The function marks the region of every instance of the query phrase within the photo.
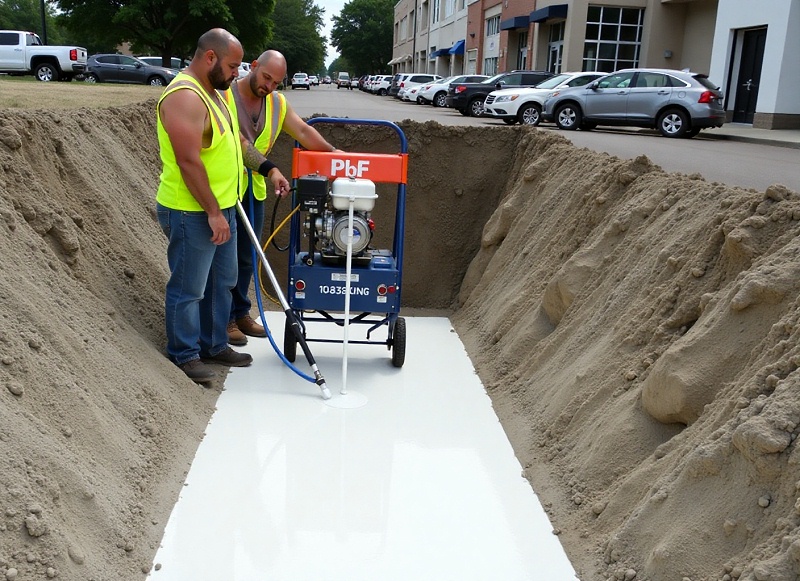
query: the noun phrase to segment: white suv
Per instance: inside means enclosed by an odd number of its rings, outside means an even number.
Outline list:
[[[484,101],[484,115],[502,120],[507,124],[511,125],[518,122],[527,125],[538,126],[541,121],[545,99],[554,91],[570,87],[581,87],[605,75],[605,73],[590,72],[560,73],[532,87],[526,88],[521,87],[497,90],[490,93]]]
[[[378,95],[383,96],[387,95],[392,79],[392,75],[383,75],[376,78],[370,86],[370,92]]]
[[[309,76],[305,73],[295,73],[291,81],[291,87],[293,90],[298,87],[304,88],[310,90],[311,85],[310,84]]]

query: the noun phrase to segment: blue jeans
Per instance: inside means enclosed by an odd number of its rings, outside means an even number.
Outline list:
[[[235,286],[237,277],[235,206],[222,211],[230,226],[231,238],[226,244],[216,245],[211,242],[212,233],[206,212],[192,212],[173,210],[157,204],[158,221],[168,240],[167,256],[171,275],[166,288],[165,309],[166,317],[167,349],[170,359],[178,366],[197,358],[217,355],[228,347],[227,326],[231,302],[231,289]]]
[[[233,321],[250,314],[252,304],[248,295],[250,286],[254,271],[254,266],[252,258],[252,244],[240,217],[237,212],[236,218],[239,235],[237,240],[238,270],[238,280],[232,291],[232,303],[229,321]],[[248,190],[242,201],[242,205],[248,215],[254,231],[260,242],[264,224],[264,201],[253,198],[252,193]],[[253,212],[250,211],[250,202],[251,198],[253,203]]]

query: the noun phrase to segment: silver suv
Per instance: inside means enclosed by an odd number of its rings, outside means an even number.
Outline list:
[[[592,129],[600,125],[632,126],[658,129],[664,137],[695,137],[703,128],[720,127],[724,124],[723,93],[703,74],[667,69],[649,69],[641,68],[621,70],[605,76],[585,86],[555,91],[547,97],[542,117],[545,121],[555,121],[559,128],[567,130],[582,129]]]

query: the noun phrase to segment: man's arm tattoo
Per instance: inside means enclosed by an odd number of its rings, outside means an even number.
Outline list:
[[[261,165],[266,159],[266,157],[258,151],[253,144],[248,141],[243,151],[243,160],[245,167],[254,170],[258,170]]]

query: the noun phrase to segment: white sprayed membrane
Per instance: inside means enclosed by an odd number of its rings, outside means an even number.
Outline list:
[[[534,492],[521,474],[521,468],[461,342],[447,318],[407,317],[406,359],[402,369],[392,367],[386,345],[348,345],[347,395],[341,395],[342,344],[308,343],[335,399],[355,395],[363,400],[357,406],[329,405],[322,399],[319,387],[298,377],[279,360],[266,339],[252,339],[241,349],[254,355],[251,367],[232,369],[169,520],[148,580],[155,581],[449,581],[569,581],[577,578]],[[331,323],[308,323],[308,337],[342,339],[342,329]],[[277,344],[282,347],[283,313],[266,314]],[[350,326],[350,340],[364,339],[366,326]],[[298,345],[297,367],[309,375],[309,368]],[[384,326],[373,334],[373,340],[386,340]]]

